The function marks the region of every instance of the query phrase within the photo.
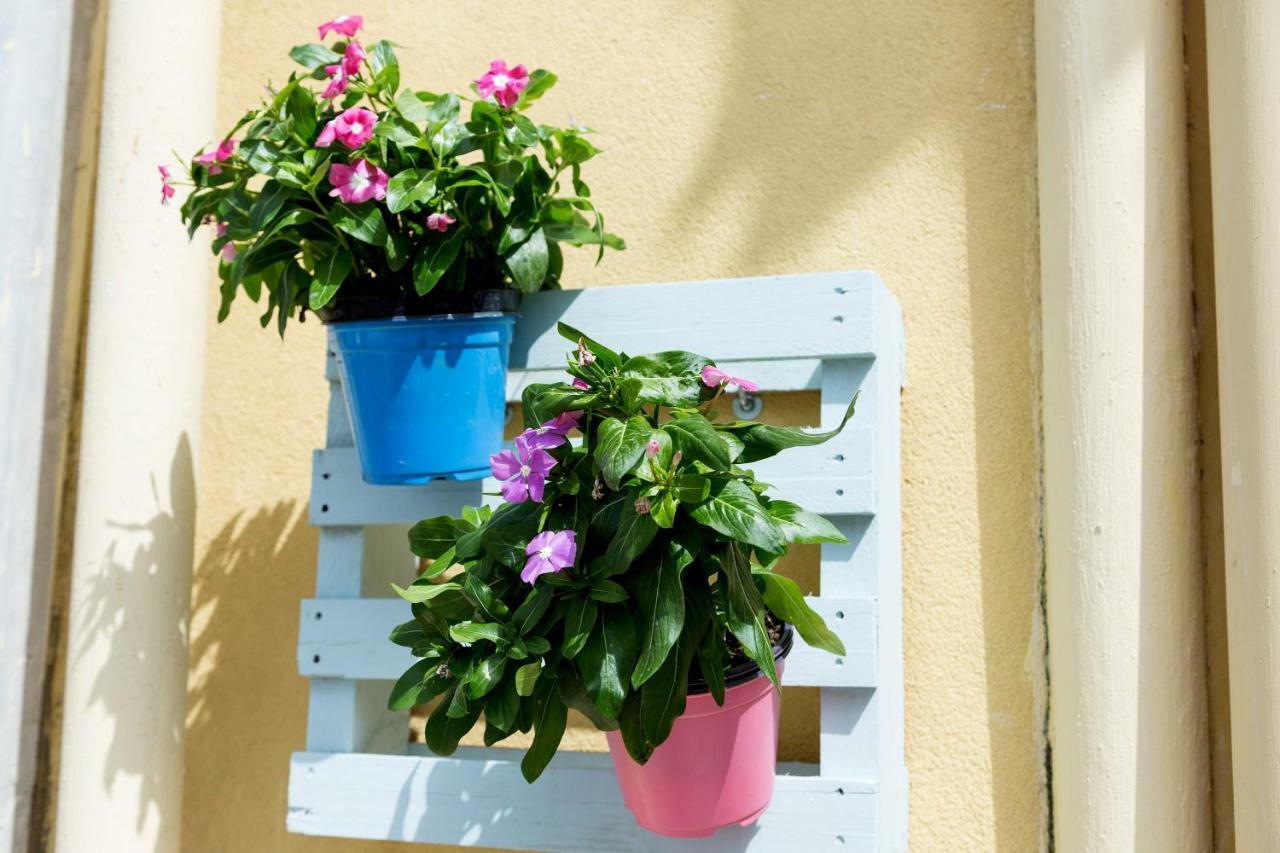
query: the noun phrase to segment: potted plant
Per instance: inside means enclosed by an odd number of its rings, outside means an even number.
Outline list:
[[[779,699],[776,689],[795,630],[812,646],[843,655],[842,642],[807,604],[796,583],[772,570],[790,544],[845,541],[825,518],[773,497],[747,466],[789,447],[823,443],[845,426],[822,434],[746,421],[717,423],[712,408],[723,391],[756,386],[687,351],[627,357],[563,325],[559,332],[577,345],[564,383],[530,386],[523,397],[526,432],[490,462],[504,503],[422,521],[409,532],[410,547],[427,567],[400,595],[411,603],[412,619],[394,629],[390,639],[420,657],[393,687],[389,707],[402,710],[441,697],[426,723],[426,745],[448,756],[484,713],[486,745],[532,728],[533,740],[520,765],[527,780],[536,780],[558,749],[569,707],[579,710],[605,731],[625,801],[642,827],[667,835],[702,836],[723,826],[753,821],[770,802],[774,778]]]
[[[496,60],[471,86],[475,97],[402,88],[394,46],[383,39],[366,48],[357,38],[362,17],[346,15],[319,26],[321,42],[297,46],[289,54],[303,69],[242,117],[213,150],[193,156],[186,167],[192,189],[180,211],[191,236],[203,223],[215,227],[211,250],[220,257],[221,322],[239,292],[264,305],[263,326],[274,319],[282,336],[289,318],[314,313],[334,330],[346,398],[365,479],[373,483],[419,483],[438,477],[473,479],[488,473],[487,456],[502,435],[508,350],[521,294],[561,286],[562,244],[585,245],[622,249],[623,241],[606,231],[581,174],[582,165],[598,153],[585,128],[536,125],[524,112],[556,83],[556,75]],[[170,168],[161,165],[162,203],[175,194]],[[432,440],[421,440],[428,421]]]

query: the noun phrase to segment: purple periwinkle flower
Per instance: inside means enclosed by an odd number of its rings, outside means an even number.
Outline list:
[[[531,584],[541,575],[556,572],[573,565],[576,557],[576,535],[573,530],[555,531],[548,530],[540,533],[531,540],[525,549],[528,559],[521,573],[521,580]]]
[[[581,412],[564,412],[555,418],[544,423],[538,427],[525,430],[517,441],[522,441],[527,448],[546,450],[565,444],[567,440],[567,433],[577,427]]]
[[[520,503],[531,499],[535,502],[542,502],[547,474],[556,463],[555,459],[543,449],[529,446],[522,440],[523,436],[515,440],[516,451],[505,450],[490,456],[491,470],[495,478],[503,481],[499,489],[508,503]]]

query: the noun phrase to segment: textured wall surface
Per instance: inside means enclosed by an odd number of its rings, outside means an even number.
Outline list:
[[[1038,309],[1031,1],[1023,0],[806,2],[802,4],[575,2],[477,5],[403,0],[360,4],[369,37],[400,42],[403,79],[420,89],[461,88],[497,56],[555,70],[562,80],[533,116],[555,123],[575,119],[598,129],[604,154],[587,173],[597,200],[630,248],[595,268],[585,256],[572,259],[565,279],[582,286],[857,268],[877,270],[903,303],[909,345],[903,436],[907,752],[913,849],[1031,851],[1042,847],[1046,824],[1043,736],[1045,694],[1039,587]],[[312,593],[316,537],[305,521],[310,452],[323,439],[322,329],[315,323],[291,327],[287,343],[258,328],[252,306],[242,305],[208,337],[194,598],[183,849],[189,851],[374,851],[395,847],[291,837],[284,832],[288,754],[303,745],[307,688],[294,666],[297,600]],[[219,116],[226,127],[290,68],[287,47],[310,39],[329,5],[228,0],[224,11]],[[788,694],[783,748],[790,757],[812,757],[817,745],[813,696]],[[766,416],[801,420],[817,411],[811,399],[766,401]],[[816,549],[802,549],[790,562],[801,577],[816,577]]]

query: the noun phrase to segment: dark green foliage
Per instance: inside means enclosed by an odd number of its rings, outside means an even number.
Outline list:
[[[795,582],[769,571],[791,543],[843,542],[841,534],[827,520],[787,501],[772,499],[740,461],[835,436],[749,423],[717,424],[707,417],[718,392],[700,381],[708,359],[681,351],[629,357],[562,325],[560,332],[578,347],[569,357],[568,374],[589,386],[584,391],[568,382],[531,386],[524,397],[529,427],[575,410],[582,441],[546,448],[555,460],[541,503],[526,502],[420,521],[408,535],[414,554],[435,561],[401,595],[413,605],[415,619],[394,629],[391,639],[422,658],[397,684],[391,699],[394,708],[444,694],[427,727],[431,749],[453,750],[461,727],[485,712],[487,744],[532,727],[535,739],[521,767],[527,779],[536,778],[551,760],[562,736],[568,707],[582,712],[603,730],[619,729],[631,756],[643,763],[666,739],[685,706],[690,669],[696,662],[716,701],[723,702],[728,637],[777,681],[766,615],[791,623],[810,645],[843,655],[841,640],[808,605]],[[576,540],[571,565],[527,583],[520,578],[534,537],[570,532]]]

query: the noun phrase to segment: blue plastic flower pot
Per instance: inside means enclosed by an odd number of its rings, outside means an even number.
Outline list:
[[[489,471],[488,459],[501,445],[504,424],[506,375],[515,316],[490,314],[414,317],[332,324],[346,403],[365,481],[374,484],[419,484],[440,478],[470,480],[483,478]]]

